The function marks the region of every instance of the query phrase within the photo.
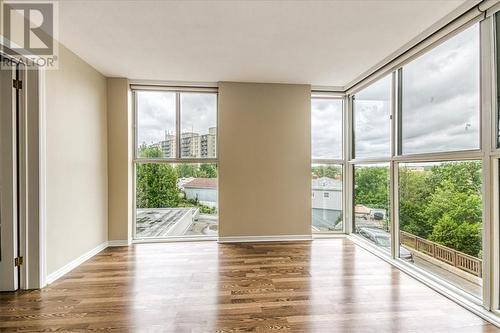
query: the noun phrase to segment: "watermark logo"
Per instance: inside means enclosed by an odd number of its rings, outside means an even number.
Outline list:
[[[43,67],[47,69],[57,69],[58,47],[57,39],[58,25],[58,3],[55,1],[18,1],[3,1],[1,4],[1,16],[3,22],[1,28],[1,46],[4,53],[12,57],[17,61],[25,64],[27,68]],[[2,65],[8,65],[9,60],[6,58],[2,60]]]

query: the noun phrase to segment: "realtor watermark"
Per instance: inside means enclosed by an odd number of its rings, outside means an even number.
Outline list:
[[[1,51],[8,57],[2,57],[1,67],[12,67],[14,61],[24,64],[27,69],[33,69],[41,67],[48,69],[58,69],[58,1],[35,1],[11,0],[1,2],[0,11],[2,22],[0,29],[0,43]]]

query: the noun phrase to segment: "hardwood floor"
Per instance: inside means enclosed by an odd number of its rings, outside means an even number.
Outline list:
[[[344,238],[307,242],[236,244],[232,245],[202,242],[139,244],[131,247],[108,248],[73,271],[43,290],[0,294],[0,332],[30,331],[191,332],[267,332],[272,331],[295,332],[468,332],[500,332],[495,326],[491,325]]]

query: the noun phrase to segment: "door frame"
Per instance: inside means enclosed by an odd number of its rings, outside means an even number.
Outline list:
[[[0,85],[2,87],[0,94],[6,98],[1,98],[2,108],[1,119],[2,117],[0,134],[2,134],[1,147],[2,155],[8,158],[2,158],[0,170],[2,179],[2,190],[0,197],[0,209],[2,221],[1,227],[2,259],[0,263],[2,274],[0,278],[0,290],[5,291],[13,291],[18,289],[20,285],[19,272],[19,268],[16,264],[16,259],[19,255],[19,215],[18,190],[19,186],[18,177],[18,130],[20,102],[20,92],[13,87],[13,82],[18,79],[19,67],[19,63],[12,63],[12,66],[1,70]],[[3,62],[4,56],[1,57]]]
[[[19,267],[19,274],[18,289],[22,290],[43,288],[46,284],[46,260],[45,256],[46,250],[45,232],[46,228],[45,207],[45,164],[46,153],[45,128],[45,72],[43,68],[37,68],[24,66],[19,72],[17,79],[22,81],[22,87],[19,91],[18,105],[18,159],[17,163],[18,177],[18,213],[19,225],[18,251],[17,256],[23,258],[23,263]],[[0,52],[3,56],[13,59],[25,59],[19,55],[12,57]]]

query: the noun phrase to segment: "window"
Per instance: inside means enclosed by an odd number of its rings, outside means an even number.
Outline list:
[[[216,236],[218,231],[218,193],[217,184],[218,174],[216,161],[217,151],[217,94],[213,92],[199,92],[134,90],[136,110],[136,131],[135,192],[136,203],[135,226],[135,237],[140,239],[191,236]]]
[[[137,142],[136,153],[139,158],[175,158],[176,117],[176,94],[171,92],[153,91],[137,91],[135,96],[136,100],[137,113],[136,117],[137,121],[137,135],[136,140]],[[173,142],[170,146],[166,144]]]
[[[180,107],[181,113],[181,158],[216,158],[216,145],[217,139],[216,135],[217,121],[217,97],[215,94],[203,93],[181,93],[181,103]]]
[[[185,158],[196,159],[215,159],[217,155],[217,93],[174,92],[135,90],[137,129],[136,139],[137,145],[136,150],[138,158],[173,159]],[[155,156],[151,156],[155,147],[159,149]],[[176,129],[180,127],[180,134]]]
[[[390,177],[388,164],[374,164],[370,165],[358,165],[354,167],[354,232],[363,237],[385,251],[390,252],[391,244],[390,220],[389,215],[390,210],[389,183]]]
[[[312,230],[317,233],[324,232],[343,231],[342,215],[343,211],[342,206],[343,174],[342,169],[342,165],[334,164],[312,164]]]
[[[453,161],[448,162],[410,163],[401,164],[399,168],[399,185],[400,191],[399,210],[400,232],[400,258],[409,262],[439,277],[479,298],[481,297],[482,274],[481,270],[482,260],[482,241],[481,237],[482,223],[482,198],[481,194],[482,180],[481,172],[482,166],[481,161]]]
[[[356,159],[365,158],[377,158],[390,157],[391,153],[391,143],[390,139],[391,133],[391,121],[390,117],[391,107],[391,98],[392,76],[388,75],[354,95],[353,109],[354,147],[354,156]]]
[[[409,154],[479,149],[480,105],[480,98],[479,94],[480,82],[479,26],[476,24],[444,42],[402,68],[402,154]]]
[[[341,99],[331,98],[313,98],[311,104],[311,109],[312,117],[311,121],[312,127],[312,159],[342,159],[343,129],[343,102]]]
[[[190,236],[216,236],[218,231],[217,214],[218,203],[217,184],[217,166],[213,164],[182,164],[160,163],[141,163],[136,165],[136,239]]]

